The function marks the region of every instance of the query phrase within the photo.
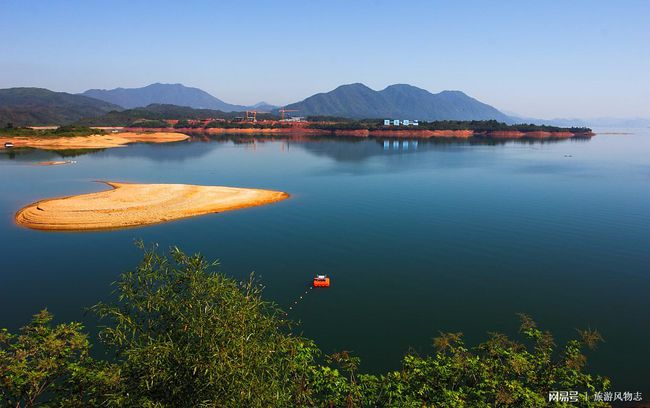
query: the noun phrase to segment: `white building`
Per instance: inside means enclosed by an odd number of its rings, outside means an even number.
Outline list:
[[[384,126],[392,126],[390,125],[397,126],[403,125],[406,126],[418,126],[420,121],[416,120],[410,120],[406,119],[402,120],[397,119],[395,120],[385,119],[384,122]]]

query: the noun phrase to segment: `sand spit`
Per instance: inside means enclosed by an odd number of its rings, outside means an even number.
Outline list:
[[[61,165],[72,164],[76,162],[68,160],[66,161],[48,161],[38,162],[37,165],[42,166],[56,166]]]
[[[24,136],[20,137],[14,137],[0,136],[0,148],[7,142],[12,142],[15,148],[27,147],[50,150],[91,149],[101,149],[119,147],[132,143],[144,142],[149,143],[166,143],[186,140],[190,137],[182,133],[168,132],[144,132],[140,133],[132,132],[125,132],[112,134],[68,137],[28,137]]]
[[[106,182],[112,189],[100,192],[67,197],[48,199],[30,204],[18,211],[15,216],[16,223],[27,228],[42,230],[63,231],[81,231],[115,229],[149,225],[195,216],[263,205],[283,200],[289,197],[288,193],[268,190],[214,186],[204,186],[177,184],[138,184]]]

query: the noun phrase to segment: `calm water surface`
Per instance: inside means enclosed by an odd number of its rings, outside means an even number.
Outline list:
[[[16,329],[41,308],[47,307],[61,320],[87,320],[82,309],[110,296],[110,282],[137,263],[141,255],[133,245],[135,237],[166,247],[173,244],[220,259],[224,273],[242,279],[254,270],[266,286],[265,296],[286,308],[304,291],[311,276],[319,272],[332,275],[332,288],[311,292],[292,312],[304,335],[315,339],[324,351],[352,350],[362,358],[362,367],[369,371],[399,368],[400,358],[409,348],[430,353],[431,339],[441,331],[462,331],[470,344],[485,339],[488,330],[517,334],[517,312],[527,312],[562,341],[576,334],[575,328],[598,328],[607,341],[588,357],[591,369],[613,377],[616,391],[650,391],[650,130],[636,130],[627,135],[600,135],[588,141],[487,144],[411,142],[406,146],[374,140],[319,140],[309,141],[257,140],[254,144],[231,140],[199,141],[169,145],[136,145],[78,156],[74,165],[51,167],[33,166],[36,161],[57,159],[57,154],[35,151],[14,156],[0,153],[0,243],[4,253],[0,270],[0,326]],[[42,198],[104,190],[95,180],[220,185],[277,189],[292,193],[292,199],[268,206],[206,216],[138,229],[85,233],[58,233],[33,231],[14,226],[13,213],[23,205]]]

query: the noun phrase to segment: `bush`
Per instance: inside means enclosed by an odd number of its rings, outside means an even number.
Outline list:
[[[117,283],[118,302],[114,304],[99,304],[93,309],[110,324],[101,332],[101,339],[117,353],[117,360],[121,368],[126,396],[124,402],[127,406],[228,406],[233,407],[274,406],[290,406],[294,395],[291,391],[298,375],[295,358],[303,348],[302,340],[286,333],[287,323],[282,317],[282,312],[273,305],[261,299],[261,289],[252,278],[246,282],[237,282],[211,270],[217,264],[208,262],[200,255],[187,256],[175,247],[168,258],[147,250],[143,261],[136,270],[123,275]]]

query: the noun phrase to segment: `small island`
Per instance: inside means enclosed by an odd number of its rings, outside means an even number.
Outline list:
[[[17,224],[31,229],[57,231],[83,231],[116,229],[148,225],[201,215],[221,212],[268,204],[287,199],[289,194],[281,191],[215,186],[205,186],[178,184],[136,184],[112,182],[106,182],[112,189],[95,193],[42,200],[28,205],[17,212],[14,218]]]

